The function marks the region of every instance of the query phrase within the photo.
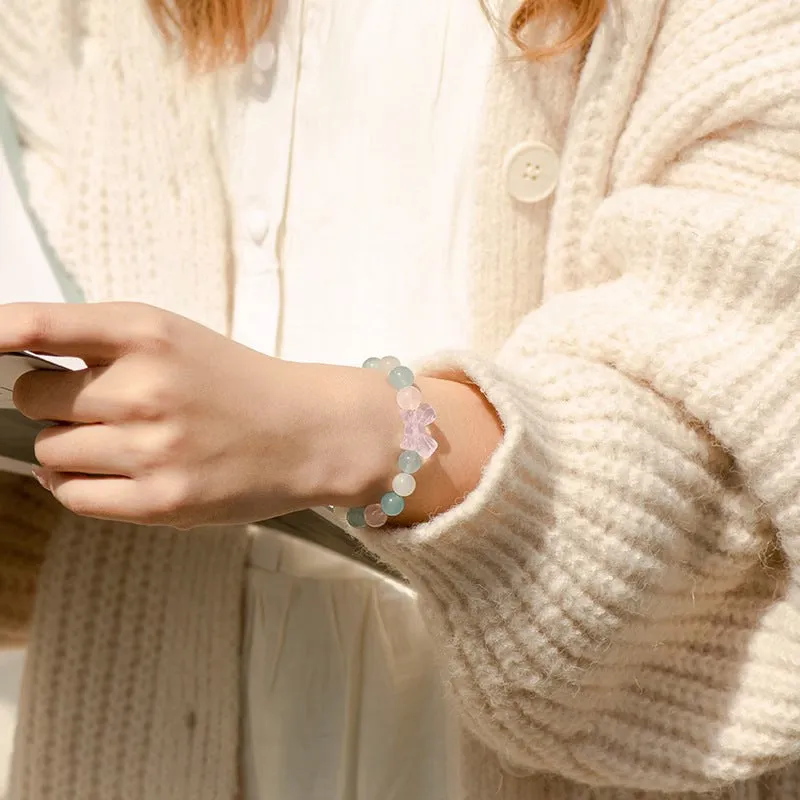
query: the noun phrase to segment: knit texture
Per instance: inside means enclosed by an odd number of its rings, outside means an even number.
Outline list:
[[[574,57],[541,68],[498,61],[478,171],[482,186],[476,211],[475,332],[481,355],[444,356],[436,363],[460,368],[484,391],[502,418],[506,434],[477,487],[458,507],[411,531],[364,532],[363,543],[410,577],[419,594],[450,690],[465,725],[463,785],[468,800],[684,800],[706,790],[722,800],[796,800],[800,792],[800,267],[800,6],[787,0],[617,0],[601,26],[578,81]],[[187,535],[64,519],[56,527],[41,579],[12,794],[14,800],[89,798],[234,800],[236,770],[239,609],[245,534],[238,529]],[[214,138],[215,85],[211,78],[189,80],[179,59],[170,59],[138,4],[5,0],[0,28],[0,73],[26,138],[33,198],[63,259],[95,300],[120,295],[178,308],[220,329],[225,325],[226,206]],[[562,152],[562,177],[554,200],[536,207],[515,206],[498,187],[502,155],[521,138],[543,139]],[[51,103],[52,80],[68,83],[71,103]]]
[[[10,798],[208,798],[228,800],[236,795],[240,627],[240,586],[243,579],[244,547],[231,531],[215,529],[194,532],[191,537],[173,531],[87,522],[65,515],[54,531],[52,546],[41,577],[33,646],[29,650]]]
[[[131,800],[179,798],[230,800],[236,794],[241,602],[248,534],[241,528],[186,533],[82,521],[62,512],[52,526],[50,553],[42,574],[26,671],[10,797],[27,799]],[[228,328],[229,266],[227,207],[216,157],[215,127],[216,89],[213,77],[190,79],[185,65],[167,52],[148,18],[144,3],[11,1],[0,10],[0,74],[25,142],[31,198],[60,257],[91,301],[121,299],[147,302],[184,314],[222,332]],[[12,579],[6,554],[28,546],[27,532],[19,527],[4,529],[0,586]],[[35,578],[34,563],[28,559],[19,611],[7,621],[21,626]],[[20,498],[14,488],[0,485],[0,510],[16,508]]]
[[[797,398],[777,387],[800,385],[798,339],[726,318],[706,307],[702,315],[671,305],[683,271],[699,277],[711,242],[735,226],[738,244],[722,256],[736,273],[747,269],[755,245],[770,268],[773,289],[781,274],[800,273],[798,255],[787,238],[800,217],[776,207],[756,218],[745,204],[698,214],[708,197],[687,209],[679,241],[646,238],[649,214],[675,213],[675,201],[647,210],[644,190],[635,192],[627,211],[646,225],[635,238],[647,253],[645,275],[554,300],[518,331],[501,354],[499,366],[465,359],[456,362],[481,386],[502,416],[507,437],[487,469],[482,486],[455,510],[416,530],[367,540],[387,561],[414,578],[440,642],[446,642],[451,688],[472,731],[520,770],[553,772],[592,785],[677,791],[708,789],[754,776],[798,757],[800,613],[795,560],[800,477],[786,468],[797,460]],[[654,285],[653,263],[672,263],[674,284]],[[732,279],[716,299],[697,292],[699,305],[736,293]],[[778,232],[767,253],[763,242]]]
[[[562,176],[550,223],[543,293],[550,301],[524,321],[491,363],[464,356],[443,364],[463,368],[499,411],[507,434],[477,490],[455,509],[414,531],[362,537],[386,561],[413,578],[442,654],[451,690],[469,729],[519,776],[548,772],[594,787],[615,787],[606,795],[531,776],[487,786],[484,760],[465,758],[465,785],[482,785],[480,797],[507,790],[509,797],[620,797],[622,788],[663,792],[715,791],[731,797],[792,797],[797,790],[797,767],[767,783],[754,778],[796,760],[800,743],[798,536],[800,532],[800,310],[798,80],[800,73],[800,10],[785,2],[624,4],[623,15],[606,19],[584,70],[564,145]],[[485,280],[514,291],[500,276],[510,266],[493,260]],[[480,229],[512,230],[488,210]]]

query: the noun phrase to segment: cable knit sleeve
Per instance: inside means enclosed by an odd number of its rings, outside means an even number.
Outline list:
[[[453,697],[468,728],[516,770],[555,773],[587,784],[664,791],[705,791],[773,769],[800,757],[800,211],[800,131],[793,107],[800,69],[762,86],[737,86],[734,98],[760,110],[749,119],[725,108],[718,130],[698,130],[693,138],[664,118],[648,134],[681,140],[659,172],[641,151],[636,164],[654,173],[638,185],[620,185],[597,209],[583,238],[584,269],[620,276],[600,286],[558,295],[524,320],[496,360],[445,358],[477,384],[497,409],[506,433],[477,487],[458,507],[413,530],[363,533],[365,544],[412,579],[439,647]],[[735,92],[719,69],[720,94]],[[680,76],[665,70],[669,83],[683,86]]]

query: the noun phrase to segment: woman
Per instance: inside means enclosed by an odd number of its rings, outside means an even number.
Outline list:
[[[459,797],[622,798],[711,791],[718,797],[795,798],[798,791],[800,482],[797,206],[800,198],[800,9],[784,0],[617,0],[604,14],[598,3],[558,4],[558,17],[545,24],[534,1],[511,13],[517,40],[534,51],[527,64],[495,56],[488,82],[476,67],[474,85],[450,70],[474,65],[461,3],[447,6],[436,29],[422,9],[354,14],[291,2],[271,19],[274,35],[296,35],[290,46],[252,38],[238,4],[154,4],[155,19],[138,7],[6,0],[0,47],[1,76],[25,140],[32,201],[58,253],[92,300],[131,299],[164,306],[224,332],[230,298],[241,339],[290,359],[294,333],[320,318],[318,359],[357,364],[355,357],[327,353],[328,338],[360,343],[359,359],[405,343],[459,345],[472,330],[472,352],[435,358],[416,381],[436,413],[439,450],[418,473],[418,487],[391,527],[353,527],[361,542],[411,580],[464,733]],[[19,382],[14,398],[26,415],[71,423],[40,438],[41,481],[72,513],[124,522],[109,524],[59,517],[41,575],[12,797],[228,797],[259,792],[257,770],[237,763],[239,674],[251,675],[257,598],[248,577],[256,549],[239,524],[319,502],[355,507],[351,522],[383,522],[374,506],[393,484],[400,445],[394,393],[379,372],[275,360],[187,320],[147,306],[5,307],[0,314],[0,350],[27,348],[84,357],[90,369],[73,377],[32,376]],[[271,759],[267,773],[293,763],[295,776],[314,772],[313,757],[254,744],[256,725],[245,725],[243,758]],[[474,187],[460,167],[477,87],[487,89]],[[387,87],[377,66],[391,42],[430,68]],[[241,239],[241,198],[260,186],[264,162],[275,185],[276,220],[256,202]],[[292,85],[270,114],[230,111],[242,78],[254,96]],[[191,72],[212,51],[222,57],[248,50],[247,68]],[[338,796],[392,796],[393,786],[363,788],[348,770]],[[250,244],[265,244],[281,272],[250,267]],[[437,179],[421,185],[413,166],[427,147]],[[245,685],[243,717],[272,718]],[[471,272],[444,242],[459,242],[469,230]],[[328,104],[330,129],[306,112],[310,97]],[[393,152],[377,136],[400,128],[404,150]],[[399,252],[405,264],[387,283],[383,262]],[[247,632],[240,650],[239,603],[244,584]],[[347,28],[351,51],[324,48]],[[536,55],[554,46],[565,54],[540,63]],[[259,157],[235,166],[256,140]],[[413,39],[396,29],[402,19],[413,21]],[[351,116],[365,98],[374,113]],[[175,58],[171,32],[188,55]],[[434,243],[419,254],[409,241]],[[587,53],[579,45],[597,27]]]

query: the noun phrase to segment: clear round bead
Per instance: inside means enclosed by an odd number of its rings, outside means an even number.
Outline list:
[[[393,478],[392,488],[395,493],[401,497],[407,497],[413,494],[416,488],[416,479],[410,474],[404,473],[400,473]]]
[[[401,366],[401,363],[399,359],[393,356],[386,356],[380,360],[380,368],[387,376],[394,368]]]
[[[399,390],[397,394],[397,403],[400,409],[404,411],[413,411],[418,408],[422,401],[422,393],[417,387],[412,385]]]
[[[387,522],[388,517],[379,504],[373,504],[368,506],[364,509],[364,513],[366,525],[372,528],[380,528]]]
[[[363,368],[372,369],[377,369],[381,368],[381,359],[376,357],[371,357],[364,361],[362,365]]]

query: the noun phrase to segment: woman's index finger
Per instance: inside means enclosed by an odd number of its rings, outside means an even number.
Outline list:
[[[133,348],[135,326],[131,324],[129,304],[74,304],[14,303],[0,305],[0,353],[23,351],[61,356],[78,357],[90,364],[107,363],[116,359]]]

